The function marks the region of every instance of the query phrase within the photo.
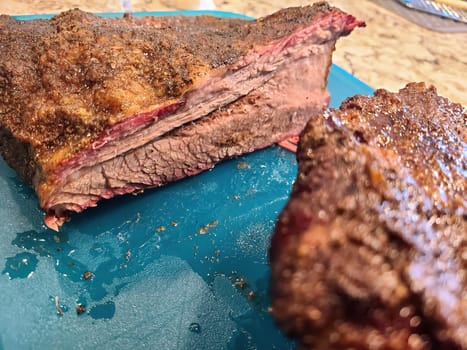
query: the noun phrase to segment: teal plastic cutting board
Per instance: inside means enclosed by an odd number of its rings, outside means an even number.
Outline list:
[[[276,218],[288,197],[297,170],[294,154],[279,147],[275,146],[220,164],[212,170],[161,188],[147,191],[139,196],[125,196],[102,202],[99,206],[74,217],[58,234],[45,228],[42,223],[43,216],[34,192],[19,181],[14,172],[0,159],[0,292],[4,300],[0,305],[0,349],[189,349],[291,349],[295,345],[280,333],[268,313],[268,292],[269,272],[267,251]],[[332,106],[338,106],[345,97],[359,93],[371,95],[372,89],[337,66],[332,66],[329,78]],[[214,16],[245,17],[237,14],[211,11]],[[80,315],[75,312],[78,302],[86,306],[86,311]],[[138,15],[168,15],[180,12],[138,13]],[[59,317],[55,303],[56,296],[64,315]],[[86,270],[93,273],[89,280],[83,277]],[[189,15],[194,15],[202,12],[181,12]],[[28,16],[21,19],[31,19],[39,16]]]

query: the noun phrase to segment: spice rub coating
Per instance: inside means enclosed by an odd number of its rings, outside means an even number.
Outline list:
[[[3,156],[18,172],[22,178],[31,184],[40,172],[54,168],[59,162],[86,147],[109,127],[134,114],[173,104],[182,99],[183,94],[213,71],[237,60],[258,44],[285,36],[314,17],[331,9],[326,3],[320,3],[313,6],[284,10],[267,17],[253,21],[206,16],[144,17],[103,18],[77,9],[65,12],[49,20],[20,21],[5,15],[0,17],[0,143],[15,143],[20,152],[15,156],[11,154],[11,148],[3,151]]]

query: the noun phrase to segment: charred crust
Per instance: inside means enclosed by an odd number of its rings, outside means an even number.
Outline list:
[[[38,167],[38,163],[36,162],[33,148],[30,143],[13,136],[11,132],[4,128],[0,128],[0,154],[9,165],[11,167],[16,171],[21,179],[29,185],[33,187],[34,178],[40,175],[41,171]]]

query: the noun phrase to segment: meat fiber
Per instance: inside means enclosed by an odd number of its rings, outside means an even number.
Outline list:
[[[0,16],[0,151],[5,160],[36,192],[46,215],[46,225],[55,230],[75,212],[79,212],[105,198],[158,186],[208,169],[221,160],[268,146],[300,132],[310,116],[326,107],[329,101],[326,81],[336,40],[364,23],[324,3],[311,6],[285,9],[255,21],[199,16],[102,18],[79,10],[68,11],[48,20],[19,21],[7,16]]]
[[[467,113],[463,107],[437,95],[433,87],[412,83],[397,93],[377,90],[374,97],[358,96],[347,99],[340,108],[311,119],[301,135],[297,156],[299,169],[290,199],[279,218],[271,247],[273,315],[287,333],[299,339],[301,349],[467,349],[467,227],[466,216],[467,160]]]

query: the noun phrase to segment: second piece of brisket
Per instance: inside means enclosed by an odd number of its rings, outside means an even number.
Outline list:
[[[297,155],[299,170],[290,200],[281,214],[272,241],[271,247],[273,315],[287,333],[298,338],[303,349],[418,349],[467,349],[467,204],[466,199],[467,177],[467,113],[463,107],[437,95],[435,88],[413,83],[396,93],[378,90],[374,97],[358,96],[347,99],[340,108],[310,120],[302,134]]]

